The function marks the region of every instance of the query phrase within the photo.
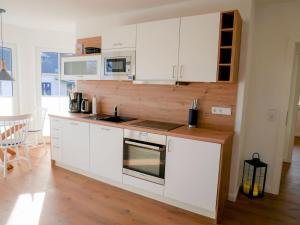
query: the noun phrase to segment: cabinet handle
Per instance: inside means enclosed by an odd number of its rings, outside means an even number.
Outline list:
[[[173,65],[172,70],[173,68],[172,73],[172,78],[175,79],[175,75],[176,65]]]
[[[76,126],[80,125],[79,124],[74,122],[72,122],[69,124]]]
[[[172,140],[168,140],[168,152],[172,152],[172,150],[170,146],[171,146],[171,144]]]
[[[101,130],[106,131],[110,131],[110,129],[108,128],[101,128]]]
[[[183,76],[182,74],[183,72],[183,65],[181,65],[180,68],[180,78],[184,77]]]

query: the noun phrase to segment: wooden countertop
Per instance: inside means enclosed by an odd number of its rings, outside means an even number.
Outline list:
[[[88,118],[89,114],[73,113],[69,113],[65,112],[67,113],[49,114],[50,117],[66,119],[74,120],[78,121],[85,122],[107,126],[115,127],[140,131],[147,132],[169,136],[196,140],[209,142],[221,144],[225,143],[233,137],[233,132],[225,131],[220,131],[211,129],[201,128],[189,128],[185,125],[176,129],[169,131],[162,131],[153,129],[137,127],[130,125],[140,120],[128,121],[130,122],[117,123],[102,121],[93,120]]]

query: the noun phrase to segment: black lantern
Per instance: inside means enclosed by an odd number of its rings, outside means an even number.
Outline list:
[[[266,179],[267,169],[267,164],[261,161],[259,153],[254,153],[251,160],[246,160],[244,161],[244,165],[242,183],[241,189],[242,193],[251,198],[260,198],[264,196],[264,192]]]

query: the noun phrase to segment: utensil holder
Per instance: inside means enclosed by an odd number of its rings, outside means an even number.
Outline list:
[[[189,128],[195,128],[197,127],[198,117],[198,110],[196,109],[189,109],[189,113],[188,124]]]

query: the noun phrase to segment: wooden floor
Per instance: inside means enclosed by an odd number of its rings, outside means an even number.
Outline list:
[[[63,224],[70,225],[190,225],[210,225],[208,221],[197,215],[137,195],[73,173],[57,167],[51,169],[48,149],[32,150],[33,170],[29,170],[26,162],[18,164],[9,174],[7,180],[0,178],[0,225],[59,225]],[[240,194],[236,203],[228,202],[225,211],[223,224],[230,225],[300,225],[300,143],[298,139],[294,152],[292,165],[284,165],[284,170],[281,190],[279,196],[268,195],[262,200],[250,200]]]

